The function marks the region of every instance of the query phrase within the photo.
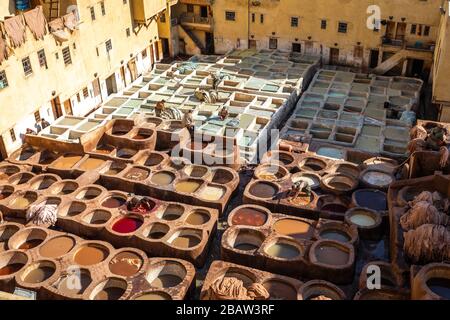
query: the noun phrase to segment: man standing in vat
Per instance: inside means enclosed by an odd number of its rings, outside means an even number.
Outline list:
[[[194,134],[194,123],[192,113],[193,113],[192,108],[185,113],[184,114],[182,120],[182,126],[188,129],[191,136],[191,138]]]

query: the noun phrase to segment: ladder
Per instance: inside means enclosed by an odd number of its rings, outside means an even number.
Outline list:
[[[47,2],[49,5],[49,20],[51,21],[59,17],[60,5],[60,1],[58,0],[48,0]]]

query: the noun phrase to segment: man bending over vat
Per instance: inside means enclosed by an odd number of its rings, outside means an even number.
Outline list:
[[[447,143],[447,138],[448,132],[446,128],[440,125],[434,127],[428,131],[421,125],[416,125],[410,132],[410,138],[411,140],[408,145],[408,151],[412,154],[418,151],[424,151],[428,150],[435,151],[439,151],[440,155],[440,166],[444,167],[447,165],[450,153],[449,151],[449,147]]]

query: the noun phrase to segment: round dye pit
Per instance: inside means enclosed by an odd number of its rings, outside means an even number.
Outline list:
[[[250,194],[255,197],[267,199],[273,198],[278,192],[278,187],[274,184],[272,184],[268,182],[257,182],[253,184],[252,185],[249,190]]]
[[[62,217],[66,216],[71,217],[79,215],[87,209],[87,205],[85,203],[77,201],[74,201],[66,205],[61,209],[58,212],[58,216]]]
[[[57,178],[55,176],[49,175],[42,175],[32,179],[30,182],[30,188],[33,190],[45,190],[47,189],[55,183],[57,182]]]
[[[57,258],[70,252],[76,243],[74,238],[67,236],[59,236],[54,238],[50,239],[43,244],[39,250],[40,255],[46,258]]]
[[[123,148],[118,150],[117,149],[116,156],[123,159],[129,159],[133,157],[138,151],[136,150]]]
[[[290,173],[284,167],[273,164],[267,164],[259,167],[255,170],[255,175],[258,179],[268,181],[277,181],[282,179],[288,175]]]
[[[377,224],[377,220],[376,213],[371,211],[366,210],[362,208],[360,209],[354,209],[347,214],[347,220],[352,223],[356,225],[358,227],[364,227],[369,228],[374,226]]]
[[[340,266],[345,265],[349,262],[350,256],[348,252],[336,246],[330,244],[324,243],[317,246],[314,252],[316,258],[319,263],[336,266]]]
[[[349,192],[356,188],[358,183],[357,179],[345,174],[337,173],[339,174],[331,174],[327,175],[323,178],[321,182],[322,184],[322,188],[327,191],[338,194]]]
[[[5,185],[5,186],[0,187],[0,201],[5,199],[9,197],[14,191],[14,187]]]
[[[276,258],[287,259],[292,259],[296,258],[301,254],[300,250],[296,247],[290,244],[283,242],[277,242],[273,244],[268,246],[265,250],[266,254],[267,254],[272,257]]]
[[[196,230],[183,230],[181,231],[176,233],[174,237],[173,236],[170,242],[170,244],[171,244],[182,249],[187,249],[192,248],[200,244],[202,237],[201,232],[200,232]]]
[[[224,187],[208,185],[205,187],[197,194],[200,199],[210,201],[217,201],[221,199],[226,192],[226,190]]]
[[[175,174],[171,172],[165,171],[160,171],[162,172],[158,172],[152,175],[151,180],[152,183],[157,185],[164,186],[170,185],[175,179]]]
[[[78,168],[81,170],[87,171],[91,170],[95,170],[99,168],[103,165],[104,165],[106,161],[101,159],[93,158],[89,158],[84,161],[83,162]]]
[[[144,222],[136,217],[128,216],[130,217],[125,217],[120,219],[116,222],[114,224],[112,227],[112,230],[118,233],[125,234],[131,233],[134,232],[140,228],[143,223]]]
[[[27,183],[32,179],[36,176],[35,175],[31,173],[27,172],[21,172],[23,173],[19,173],[12,176],[8,179],[8,183],[12,185],[21,185]]]
[[[135,181],[140,181],[144,180],[150,175],[150,171],[148,170],[147,169],[134,167],[127,172],[124,177],[127,179]]]
[[[110,271],[114,274],[126,277],[130,277],[133,276],[139,272],[143,264],[143,261],[141,256],[133,252],[129,251],[125,251],[118,254],[110,261],[109,266]]]
[[[299,290],[299,294],[302,300],[341,300],[345,299],[345,295],[341,289],[333,284],[322,280],[313,280],[305,283]]]
[[[190,180],[184,180],[186,181],[182,181],[178,182],[175,186],[175,190],[178,192],[181,192],[190,194],[194,193],[199,189],[203,182],[202,181]]]
[[[78,277],[74,278],[70,275],[61,277],[56,283],[56,287],[58,291],[64,295],[68,296],[75,295],[79,295],[83,294],[88,287],[92,282],[92,278],[87,270],[81,270]]]
[[[37,195],[33,193],[27,193],[24,195],[18,196],[13,199],[9,204],[10,207],[17,210],[23,210],[27,208],[37,199]]]
[[[13,263],[0,267],[0,277],[7,276],[11,275],[21,270],[25,265],[25,263]]]
[[[26,283],[35,284],[43,282],[50,278],[56,271],[56,267],[54,263],[49,261],[45,261],[37,263],[30,266],[23,271],[20,277],[22,281]]]
[[[322,211],[328,211],[338,213],[345,213],[348,209],[348,207],[343,204],[337,203],[328,203],[324,205],[321,208]]]
[[[162,214],[163,215],[159,218],[166,220],[167,221],[173,221],[178,219],[184,214],[185,210],[185,208],[184,207],[180,205],[171,204],[167,206],[167,207]]]
[[[107,248],[100,245],[95,245],[86,245],[80,248],[74,255],[74,262],[82,266],[88,266],[97,264],[105,260],[109,254],[109,250]]]
[[[110,212],[105,210],[101,210],[97,209],[85,215],[82,219],[82,221],[88,224],[93,225],[102,225],[106,223],[110,220],[112,216]]]
[[[234,176],[230,171],[222,169],[218,169],[214,171],[213,176],[212,182],[215,183],[224,185],[229,183],[233,181],[234,177]]]
[[[21,252],[13,251],[6,252],[0,253],[0,277],[7,277],[12,275],[20,271],[28,262],[28,258],[26,254]]]
[[[193,225],[203,225],[209,221],[210,219],[210,214],[206,211],[196,210],[188,215],[186,219],[186,223]]]
[[[308,223],[300,220],[292,219],[280,219],[273,224],[273,228],[278,234],[289,236],[298,239],[311,239],[315,228]]]
[[[367,170],[361,174],[361,181],[370,187],[385,189],[388,188],[390,184],[394,181],[394,177],[392,175],[382,171],[374,170]]]
[[[18,226],[9,224],[5,224],[0,226],[0,253],[6,251],[8,248],[7,242],[15,233],[19,231],[20,228]]]
[[[172,300],[171,296],[168,294],[164,292],[151,292],[147,293],[144,293],[133,299],[135,300]]]
[[[280,280],[272,279],[273,280],[266,281],[263,285],[270,295],[270,300],[297,300],[297,291],[293,286],[286,282]]]
[[[293,163],[294,162],[294,158],[288,153],[275,151],[271,151],[273,152],[268,153],[269,157],[267,160],[271,162],[275,161],[279,161],[284,165],[289,165]]]
[[[430,278],[426,283],[426,284],[431,291],[435,294],[447,300],[450,300],[450,278]]]
[[[233,225],[242,225],[253,226],[257,227],[265,224],[268,218],[267,213],[263,211],[254,208],[248,207],[243,207],[236,211],[233,215],[231,221]]]
[[[195,165],[188,165],[184,170],[185,173],[189,176],[195,178],[201,178],[205,176],[208,172],[208,167]]]
[[[161,223],[154,223],[149,227],[148,231],[143,234],[147,234],[147,237],[150,239],[157,240],[161,239],[168,233],[170,229],[169,226]]]
[[[265,237],[261,232],[251,229],[240,229],[237,234],[234,240],[230,239],[233,242],[229,244],[235,249],[246,251],[251,251],[259,249],[264,241]]]
[[[101,205],[106,208],[113,209],[121,208],[125,208],[126,202],[128,201],[124,198],[119,196],[114,196],[104,199]]]
[[[53,163],[51,166],[57,169],[65,170],[70,169],[84,157],[78,155],[74,155],[72,156],[64,156],[59,158],[55,161]]]
[[[153,135],[149,132],[143,131],[139,131],[137,134],[132,137],[132,139],[137,140],[144,140],[148,139]]]
[[[308,157],[300,161],[300,168],[305,171],[317,172],[321,171],[325,169],[327,165],[326,162],[320,159],[311,157]]]
[[[86,187],[88,188],[83,188],[76,196],[77,199],[81,200],[85,200],[87,201],[95,199],[99,196],[101,195],[102,191],[101,189],[94,187]]]
[[[72,193],[79,188],[79,184],[74,181],[60,181],[62,182],[55,183],[51,188],[50,193],[56,195],[68,195]]]
[[[387,198],[386,194],[380,191],[376,190],[366,189],[358,190],[353,193],[353,200],[356,206],[368,208],[377,211],[387,211]]]
[[[99,285],[94,289],[93,294],[93,300],[119,300],[123,296],[126,291],[127,287],[127,283],[125,280],[116,278],[110,278]]]
[[[151,153],[147,158],[144,164],[146,166],[151,167],[156,166],[160,164],[164,161],[164,157],[161,155],[157,153]]]
[[[319,175],[312,173],[299,172],[292,175],[292,182],[295,183],[299,182],[304,182],[308,184],[309,185],[311,189],[315,189],[319,187],[321,179]]]
[[[169,261],[165,261],[162,265],[156,266],[152,266],[147,274],[146,278],[148,282],[152,287],[160,289],[165,288],[169,288],[177,286],[181,283],[186,276],[187,273],[185,268],[182,264],[175,262]]]
[[[346,232],[337,229],[333,229],[331,227],[330,229],[326,229],[321,232],[320,234],[320,238],[329,240],[333,240],[344,243],[350,242],[351,238]]]

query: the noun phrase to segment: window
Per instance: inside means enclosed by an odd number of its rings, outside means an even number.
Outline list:
[[[347,33],[347,29],[348,27],[347,23],[341,22],[339,22],[338,27],[338,32],[341,33]]]
[[[41,118],[39,110],[38,112],[37,110],[34,114],[35,120],[37,123],[41,121]]]
[[[123,0],[123,3],[124,5],[127,4],[127,0]]]
[[[75,51],[76,49],[76,43],[73,43],[72,46]]]
[[[277,49],[278,43],[278,42],[277,38],[270,38],[269,43],[269,49]]]
[[[105,4],[104,1],[102,1],[100,2],[101,12],[104,17],[106,14]]]
[[[292,43],[292,51],[295,52],[299,52],[300,54],[301,50],[301,44],[299,43]]]
[[[429,36],[430,34],[430,26],[425,26],[423,35],[425,36]]]
[[[15,132],[13,127],[9,132],[11,137],[12,142],[15,142],[16,141],[16,137]]]
[[[323,30],[327,29],[327,20],[323,20],[325,19],[321,20],[321,29],[325,29]]]
[[[299,18],[297,17],[291,17],[291,27],[298,27],[299,25]]]
[[[358,59],[362,59],[363,57],[364,51],[363,46],[355,46],[354,49],[354,58]]]
[[[59,54],[57,51],[55,54],[55,59],[58,60],[59,60]]]
[[[417,25],[416,24],[412,24],[411,27],[411,34],[416,34],[417,30]]]
[[[3,70],[1,71],[0,72],[0,89],[8,87],[8,83],[5,71]]]
[[[163,13],[160,17],[160,21],[161,23],[165,23],[166,21],[166,15],[164,14]]]
[[[63,58],[64,62],[66,66],[72,64],[70,49],[71,48],[67,47],[62,50]]]
[[[109,53],[112,49],[112,43],[110,38],[109,40],[107,40],[105,44],[107,53]]]
[[[100,48],[96,47],[96,52],[98,58],[100,56],[99,49]]]
[[[79,93],[78,94],[77,92],[76,97],[79,104],[81,102],[81,98]]]
[[[236,19],[236,13],[233,11],[226,11],[225,14],[225,19],[229,21],[235,21]]]
[[[194,6],[191,4],[187,4],[187,12],[190,13],[194,13]]]
[[[131,33],[130,28],[127,28],[126,31],[126,36],[129,37],[130,37]]]
[[[45,68],[46,69],[48,68],[47,63],[45,52],[45,51],[46,50],[42,49],[37,52],[38,56],[39,64],[41,68]]]
[[[145,59],[147,56],[147,49],[144,49],[141,54],[142,55],[142,59]]]
[[[262,13],[260,16],[260,23],[263,24],[264,22],[264,16]]]
[[[89,92],[87,87],[83,88],[83,96],[84,98],[88,98],[89,96]]]
[[[251,14],[252,23],[255,23],[256,18],[256,14],[254,13]]]
[[[31,64],[30,59],[31,58],[27,57],[23,59],[22,60],[23,69],[26,77],[32,74],[33,72]]]
[[[91,20],[94,21],[96,18],[95,13],[95,9],[94,7],[90,7]]]

